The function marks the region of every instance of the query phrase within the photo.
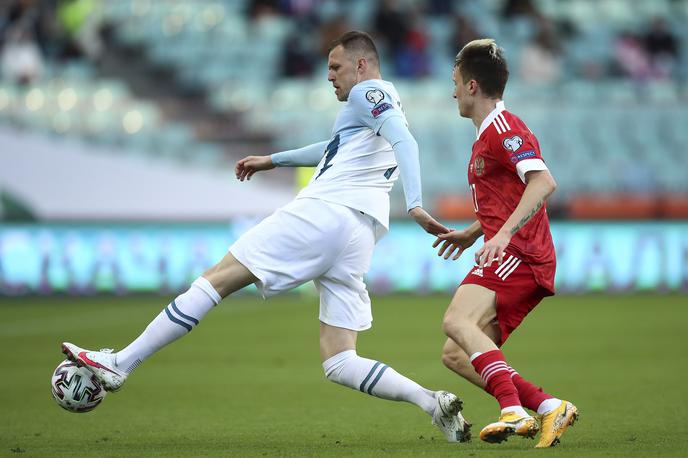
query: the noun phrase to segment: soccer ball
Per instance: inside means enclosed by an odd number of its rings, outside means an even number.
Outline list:
[[[107,393],[100,383],[88,369],[77,366],[77,364],[69,360],[65,360],[59,364],[52,375],[51,384],[51,388],[52,394],[57,403],[63,408],[71,412],[81,413],[90,411],[99,405]]]

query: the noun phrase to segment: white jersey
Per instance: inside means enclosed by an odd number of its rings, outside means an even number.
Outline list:
[[[375,79],[358,83],[351,90],[347,102],[338,115],[334,125],[332,137],[320,162],[308,185],[298,194],[297,198],[315,198],[347,206],[369,215],[379,222],[384,229],[376,231],[379,239],[388,229],[390,205],[389,194],[399,174],[393,149],[387,140],[377,134],[386,119],[396,116],[402,117],[406,121],[398,94],[392,83],[383,80]]]

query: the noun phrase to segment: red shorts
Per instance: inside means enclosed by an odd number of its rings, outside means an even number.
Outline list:
[[[506,253],[502,265],[493,262],[491,266],[481,269],[477,266],[472,269],[460,284],[475,284],[480,285],[496,293],[496,320],[501,332],[500,341],[497,346],[502,346],[509,336],[520,324],[529,312],[545,297],[553,295],[549,290],[539,285],[536,281],[531,266],[514,256]]]

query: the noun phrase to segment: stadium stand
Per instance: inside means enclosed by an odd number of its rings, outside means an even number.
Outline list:
[[[325,78],[323,49],[333,25],[370,30],[378,37],[383,56],[383,75],[394,81],[403,99],[411,127],[421,147],[425,201],[448,218],[466,216],[464,165],[476,132],[469,122],[459,119],[451,95],[450,72],[460,39],[488,35],[496,38],[510,58],[512,78],[504,100],[535,131],[560,187],[551,205],[555,214],[581,218],[687,217],[688,169],[683,149],[688,142],[688,45],[688,1],[571,0],[566,2],[494,0],[484,1],[428,1],[372,2],[363,0],[284,2],[262,0],[119,0],[94,3],[103,25],[107,53],[96,59],[84,55],[75,60],[48,59],[42,76],[26,85],[6,80],[0,83],[0,119],[2,123],[59,136],[71,136],[162,159],[172,159],[200,167],[226,165],[248,153],[263,154],[325,139],[339,107]],[[401,17],[402,42],[379,26],[380,18]],[[284,66],[285,55],[301,63],[295,69]],[[395,212],[403,213],[398,186]],[[427,62],[427,73],[409,71]],[[167,84],[168,93],[153,95]],[[550,69],[533,73],[532,68]]]

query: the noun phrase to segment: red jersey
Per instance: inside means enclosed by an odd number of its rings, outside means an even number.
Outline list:
[[[487,241],[499,231],[518,205],[525,189],[525,174],[529,171],[547,169],[542,158],[538,141],[522,120],[505,110],[504,103],[500,101],[483,122],[478,132],[478,138],[473,146],[468,172],[468,178],[475,212]],[[555,253],[545,205],[513,236],[506,250],[531,265],[536,282],[554,294],[554,276],[556,265]]]

